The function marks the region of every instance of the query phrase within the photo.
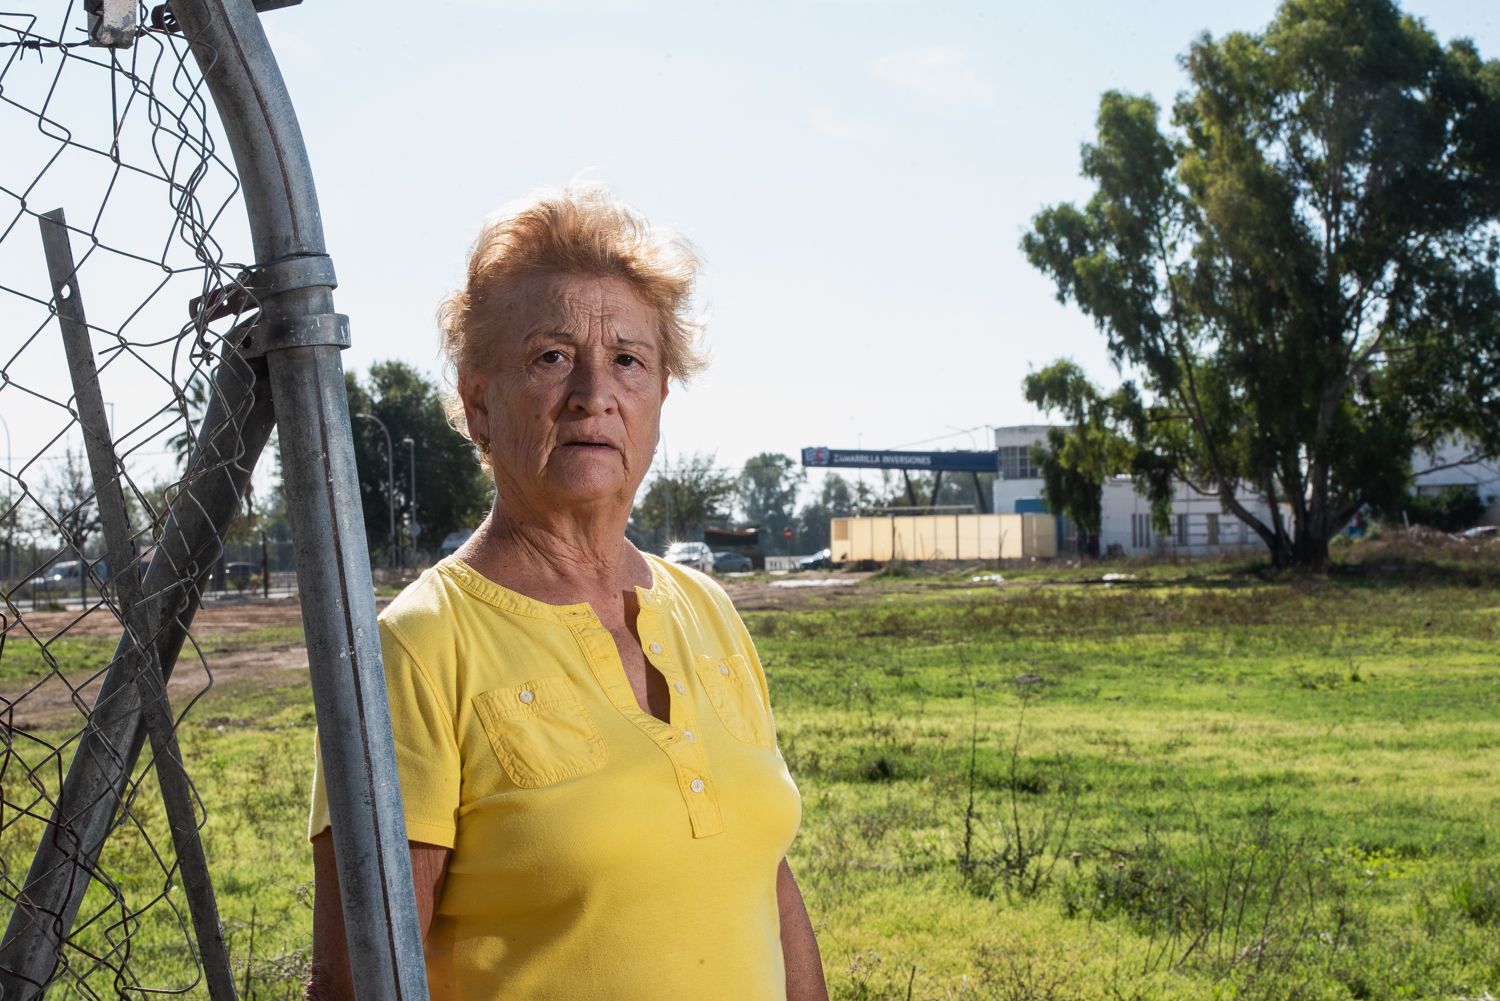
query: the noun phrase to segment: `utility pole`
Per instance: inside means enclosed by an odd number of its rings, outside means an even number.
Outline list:
[[[415,551],[420,527],[417,517],[416,500],[415,457],[415,443],[413,437],[407,434],[402,441],[408,447],[409,459],[408,482],[408,502],[409,516],[408,525],[413,551]]]
[[[385,437],[387,447],[388,475],[386,483],[389,521],[389,542],[391,549],[389,559],[394,567],[399,551],[395,521],[393,448],[391,436],[384,422],[373,414],[360,412],[353,416],[372,421],[378,425]]]

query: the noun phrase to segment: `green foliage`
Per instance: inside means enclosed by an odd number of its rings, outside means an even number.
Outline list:
[[[374,362],[363,382],[353,373],[346,373],[346,387],[354,434],[355,452],[368,543],[373,552],[389,548],[390,528],[389,498],[394,496],[398,534],[414,519],[420,527],[419,549],[436,550],[444,536],[457,529],[475,526],[489,512],[494,484],[482,473],[471,445],[448,425],[438,386],[404,361]],[[362,413],[375,415],[388,428],[394,455],[388,457],[386,436],[375,422],[354,416]],[[411,469],[414,454],[416,478],[416,507],[413,513]],[[409,436],[414,440],[414,449],[402,441]]]
[[[783,530],[794,524],[797,496],[807,477],[799,463],[788,455],[767,452],[758,454],[747,460],[736,483],[736,499],[745,523],[762,528],[762,545],[769,551],[786,551]]]
[[[711,454],[695,453],[689,456],[679,456],[675,463],[665,464],[636,502],[629,524],[630,535],[638,546],[659,552],[672,540],[700,540],[706,525],[727,523],[736,487],[736,478],[718,469]]]
[[[1482,61],[1467,41],[1442,48],[1427,29],[1387,0],[1287,0],[1266,31],[1196,39],[1183,60],[1190,84],[1173,107],[1174,132],[1162,132],[1153,100],[1110,91],[1100,100],[1097,140],[1083,148],[1082,171],[1097,187],[1086,206],[1058,205],[1040,211],[1021,245],[1030,261],[1054,281],[1060,300],[1074,302],[1096,320],[1116,363],[1141,375],[1103,408],[1136,448],[1130,471],[1161,489],[1177,478],[1215,494],[1262,538],[1277,563],[1323,564],[1330,536],[1363,504],[1387,504],[1406,479],[1411,448],[1450,431],[1464,432],[1492,452],[1500,442],[1500,292],[1495,283],[1500,247],[1494,226],[1500,186],[1500,63]],[[1234,499],[1241,484],[1265,496],[1269,515],[1263,519]],[[1282,522],[1282,504],[1292,512],[1290,531]]]
[[[1085,533],[1096,536],[1101,530],[1103,485],[1111,476],[1129,473],[1135,454],[1126,433],[1117,426],[1122,414],[1129,413],[1133,390],[1128,386],[1106,400],[1076,363],[1064,359],[1027,375],[1022,385],[1027,400],[1047,412],[1061,412],[1070,423],[1068,429],[1049,428],[1046,441],[1032,450],[1043,475],[1045,497],[1052,512],[1068,517]],[[1155,489],[1159,482],[1140,476],[1138,486],[1153,496],[1156,531],[1166,534],[1170,512],[1168,496]]]
[[[1476,525],[1486,510],[1486,504],[1475,488],[1454,484],[1436,495],[1409,493],[1402,498],[1398,509],[1385,511],[1388,520],[1399,520],[1403,514],[1411,524],[1420,525],[1446,532],[1457,532]]]
[[[825,477],[817,498],[804,505],[796,515],[800,528],[801,549],[816,551],[829,547],[831,522],[833,518],[850,517],[860,508],[857,483],[852,483],[837,473],[829,473]]]

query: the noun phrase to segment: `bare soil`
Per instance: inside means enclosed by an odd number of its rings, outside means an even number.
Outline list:
[[[294,599],[233,599],[206,604],[194,619],[190,643],[186,644],[167,687],[174,710],[179,713],[192,701],[217,686],[248,684],[284,684],[306,671],[308,663],[304,645],[290,632],[301,625],[299,603]],[[21,681],[8,682],[0,696],[0,723],[17,731],[55,730],[83,725],[105,677],[100,673],[71,672],[63,676],[52,674],[27,686]],[[31,644],[63,637],[116,637],[122,632],[119,621],[102,608],[82,615],[76,610],[59,612],[25,612],[19,621],[7,622],[7,644]],[[236,647],[234,637],[276,629],[286,631],[289,638]],[[212,653],[203,653],[197,645],[212,645]]]

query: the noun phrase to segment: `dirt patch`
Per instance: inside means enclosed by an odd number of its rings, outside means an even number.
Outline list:
[[[194,617],[191,642],[185,645],[167,688],[175,712],[180,714],[190,703],[219,685],[272,682],[274,676],[307,671],[307,653],[300,639],[301,611],[296,599],[241,599],[210,602]],[[104,671],[75,672],[7,682],[0,696],[0,724],[18,731],[52,731],[82,727],[102,685]],[[7,622],[7,645],[33,644],[63,638],[96,637],[108,640],[120,636],[120,622],[107,610],[48,612],[27,612],[23,609],[21,619]],[[272,635],[275,639],[251,639],[249,634]],[[251,645],[236,646],[236,637],[245,637]]]
[[[223,636],[271,627],[301,625],[299,602],[292,598],[248,599],[209,601],[194,618],[193,634],[198,637]],[[121,630],[119,620],[105,608],[97,607],[81,612],[76,609],[64,611],[30,611],[23,607],[15,610],[20,617],[12,616],[7,628],[8,635],[17,639],[28,633],[44,640],[62,636],[118,636]]]
[[[175,713],[181,714],[192,701],[203,696],[214,687],[238,681],[263,682],[273,673],[307,670],[306,649],[298,643],[262,646],[255,649],[218,652],[207,658],[207,664],[190,650],[185,650],[168,684],[168,694]],[[8,696],[16,700],[0,711],[0,721],[14,730],[54,731],[65,728],[82,727],[103,683],[104,673],[100,672],[91,676],[61,676],[54,674],[27,690]],[[7,696],[0,696],[0,705],[9,700]]]

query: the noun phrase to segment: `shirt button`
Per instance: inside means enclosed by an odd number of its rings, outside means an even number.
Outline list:
[[[719,671],[721,675],[728,676],[730,673],[730,669],[726,662],[721,662],[719,665]]]
[[[691,790],[695,793],[703,793],[706,784],[700,779],[694,779],[690,784]]]
[[[518,696],[519,700],[523,703],[528,704],[532,703],[534,699],[534,693],[530,690],[522,690]]]
[[[687,742],[693,742],[695,739],[695,734],[691,730],[683,732],[683,737]]]
[[[650,643],[649,649],[652,654],[660,654],[662,651],[662,646],[658,643]]]
[[[684,684],[680,682],[676,682],[674,685],[675,690],[679,693],[685,693],[686,690]]]

